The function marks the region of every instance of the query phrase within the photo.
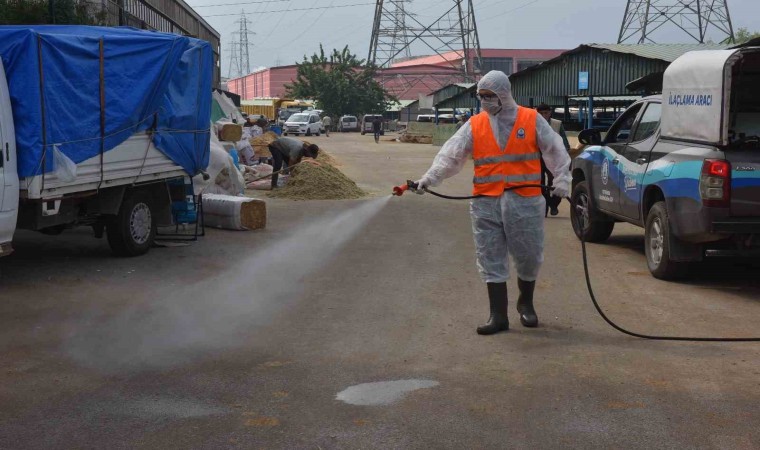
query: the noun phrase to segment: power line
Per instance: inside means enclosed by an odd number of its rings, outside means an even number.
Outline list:
[[[515,11],[531,5],[539,2],[539,0],[533,0],[508,10],[496,15],[490,16],[485,19],[481,20],[484,21],[488,21],[497,18],[501,17]]]
[[[288,46],[299,39],[301,37],[309,31],[311,31],[307,28],[305,28],[300,34],[295,37],[289,42],[279,47],[275,47],[274,50],[279,50]],[[316,18],[313,22],[319,22],[319,21],[327,11],[328,10],[323,10]],[[327,7],[332,6],[332,3],[336,0],[332,0],[331,4]],[[305,12],[304,15],[306,14]]]
[[[350,7],[365,6],[375,5],[375,3],[356,3],[354,4],[336,5],[332,6],[316,7],[303,8],[287,9],[264,11],[256,11],[253,13],[245,13],[248,14],[263,14],[284,12],[307,11],[315,10],[332,9],[346,8]],[[212,17],[216,17],[237,15],[239,14],[233,13],[229,13],[225,14],[204,15],[205,18]],[[217,5],[207,5],[210,6],[227,6],[223,4],[219,4]]]
[[[243,5],[254,4],[263,4],[283,2],[289,1],[291,0],[258,0],[254,1],[250,1],[234,3],[205,5],[191,6],[194,9],[206,7],[225,6]]]

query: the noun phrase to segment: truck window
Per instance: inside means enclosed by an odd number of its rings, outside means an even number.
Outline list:
[[[637,104],[626,110],[609,131],[605,139],[605,143],[624,143],[628,141],[636,118],[643,104]]]
[[[649,103],[638,125],[634,135],[633,142],[639,142],[645,140],[652,136],[658,129],[661,117],[661,113],[662,107],[660,103]]]

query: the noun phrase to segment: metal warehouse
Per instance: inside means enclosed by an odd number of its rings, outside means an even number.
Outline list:
[[[563,108],[567,116],[571,104],[583,104],[588,108],[607,105],[618,105],[623,106],[636,98],[632,96],[643,92],[630,92],[626,86],[631,82],[652,74],[661,73],[678,57],[689,51],[722,49],[727,47],[719,44],[587,44],[566,52],[555,58],[511,75],[510,78],[515,99],[521,105],[533,107],[541,103]]]

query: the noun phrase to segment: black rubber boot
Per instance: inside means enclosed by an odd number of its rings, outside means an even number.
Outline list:
[[[487,283],[490,308],[490,316],[487,324],[477,327],[477,333],[481,335],[489,335],[497,333],[501,331],[507,331],[509,328],[507,308],[508,303],[507,294],[507,285],[505,281],[504,283]]]
[[[536,281],[531,281],[531,282],[518,279],[518,285],[520,293],[517,305],[517,309],[520,316],[520,321],[523,326],[528,327],[537,327],[538,323],[538,319],[533,304],[533,299]]]

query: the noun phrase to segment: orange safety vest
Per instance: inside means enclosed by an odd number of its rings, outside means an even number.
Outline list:
[[[473,141],[474,176],[473,181],[473,195],[500,196],[507,187],[535,184],[541,184],[541,155],[536,136],[536,126],[537,112],[529,108],[518,107],[517,117],[511,134],[504,149],[500,148],[491,127],[488,113],[481,112],[470,119]],[[514,191],[523,196],[539,196],[542,192],[540,188],[524,188]]]

